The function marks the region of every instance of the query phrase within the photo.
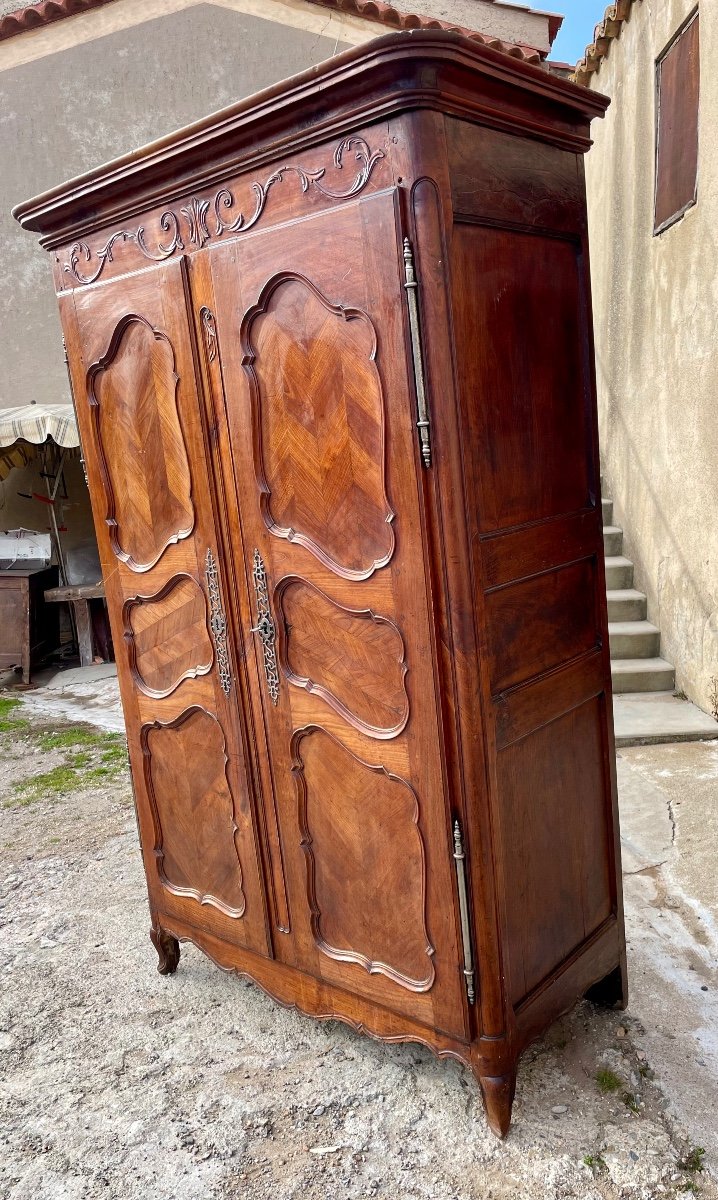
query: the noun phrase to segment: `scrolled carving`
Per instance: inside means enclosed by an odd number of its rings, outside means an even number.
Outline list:
[[[254,209],[247,217],[242,210],[228,221],[221,211],[234,212],[236,202],[233,193],[225,186],[210,199],[193,196],[179,209],[188,226],[187,238],[190,243],[200,249],[212,238],[228,233],[238,234],[249,230],[260,218],[265,208],[270,190],[289,176],[297,177],[303,194],[313,188],[326,198],[343,199],[355,196],[366,186],[376,165],[384,156],[384,152],[377,149],[372,151],[364,138],[352,135],[339,142],[333,154],[333,166],[343,171],[346,154],[353,150],[358,169],[348,187],[335,189],[325,184],[326,168],[309,169],[301,166],[285,165],[274,171],[264,182],[255,181],[249,186],[254,199]],[[134,242],[145,257],[160,262],[186,247],[181,234],[179,218],[171,208],[160,216],[160,226],[163,232],[172,234],[168,242],[158,241],[154,249],[149,245],[143,225],[134,230],[116,230],[101,248],[95,252],[86,241],[77,241],[70,248],[68,261],[63,264],[63,271],[71,275],[81,285],[91,284],[99,278],[108,262],[112,262],[114,243]],[[88,274],[79,268],[82,260],[88,265],[93,264]],[[212,232],[207,219],[211,210],[214,216]]]
[[[180,210],[187,220],[189,228],[189,239],[191,243],[201,249],[210,238],[210,234],[207,225],[207,216],[211,202],[193,197],[187,205],[182,206]]]
[[[216,357],[217,351],[217,335],[214,315],[208,307],[204,306],[200,309],[200,316],[204,337],[208,363],[212,363]]]

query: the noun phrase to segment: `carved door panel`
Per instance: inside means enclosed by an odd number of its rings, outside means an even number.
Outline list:
[[[393,1009],[460,1035],[466,1030],[456,918],[445,897],[453,892],[449,806],[445,794],[433,670],[428,573],[422,539],[421,480],[402,282],[402,244],[396,193],[385,193],[203,252],[196,267],[222,369],[228,433],[239,500],[248,603],[242,615],[245,652],[252,667],[253,703],[267,738],[263,786],[274,879],[275,952],[280,958]]]
[[[210,487],[210,469],[195,373],[191,330],[188,318],[186,268],[180,261],[63,296],[61,306],[115,647],[151,905],[169,930],[173,917],[266,953],[268,936],[236,700],[236,687],[226,608],[228,598]]]

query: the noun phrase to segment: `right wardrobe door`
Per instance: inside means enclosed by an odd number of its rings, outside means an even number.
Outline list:
[[[242,531],[241,555],[248,587],[245,639],[253,706],[268,746],[262,781],[269,830],[274,826],[288,908],[273,937],[278,958],[417,1020],[462,1037],[466,1031],[466,1010],[455,906],[445,900],[454,893],[450,809],[445,793],[430,621],[430,593],[422,537],[422,489],[403,282],[402,241],[397,196],[391,191],[209,250],[202,272],[214,309]]]

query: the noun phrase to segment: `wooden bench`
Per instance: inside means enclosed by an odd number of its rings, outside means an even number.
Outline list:
[[[50,602],[65,602],[71,605],[74,615],[81,666],[89,666],[94,662],[93,628],[89,601],[96,599],[104,599],[105,595],[103,582],[95,584],[58,587],[45,591],[45,601]]]

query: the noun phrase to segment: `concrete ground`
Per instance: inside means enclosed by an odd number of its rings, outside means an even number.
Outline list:
[[[458,1064],[438,1062],[420,1046],[382,1046],[337,1023],[316,1023],[283,1009],[255,987],[220,971],[193,947],[184,947],[177,975],[161,978],[148,939],[148,914],[128,777],[113,729],[110,680],[66,676],[62,686],[30,692],[0,722],[0,1194],[10,1200],[228,1200],[235,1197],[317,1200],[415,1200],[646,1200],[695,1194],[718,1198],[718,873],[718,742],[623,749],[618,758],[631,999],[627,1013],[605,1012],[583,1002],[525,1054],[520,1067],[512,1133],[501,1144],[487,1131],[475,1083]],[[95,727],[77,727],[76,703]]]

